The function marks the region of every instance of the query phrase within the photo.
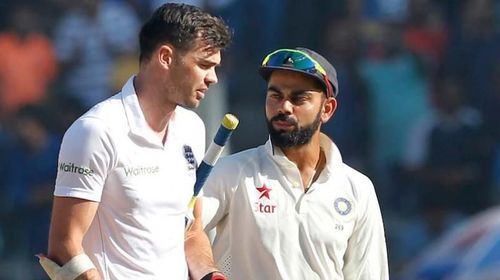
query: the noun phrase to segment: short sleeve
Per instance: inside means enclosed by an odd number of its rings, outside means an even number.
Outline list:
[[[72,197],[95,201],[100,201],[104,184],[115,154],[114,148],[108,131],[102,121],[95,118],[84,117],[77,120],[68,130],[65,134],[62,142],[58,160],[56,185],[54,195],[57,196]]]
[[[207,232],[215,228],[225,217],[229,212],[231,200],[236,189],[237,189],[239,180],[241,178],[240,169],[237,163],[233,161],[231,156],[227,156],[221,158],[214,167],[205,184],[200,194],[203,198],[203,213],[202,218],[204,227]]]

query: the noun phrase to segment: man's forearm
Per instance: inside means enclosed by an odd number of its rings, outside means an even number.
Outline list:
[[[95,266],[85,253],[82,243],[83,238],[89,227],[95,215],[98,206],[97,202],[68,197],[59,197],[55,196],[54,201],[50,230],[49,235],[48,258],[40,254],[40,262],[51,278],[54,279],[54,275],[59,275],[60,279],[101,279]]]
[[[193,280],[207,279],[226,279],[222,274],[216,274],[208,275],[212,272],[218,271],[218,269],[214,262],[211,244],[209,239],[203,228],[201,217],[202,205],[202,200],[198,199],[196,202],[193,213],[194,219],[192,225],[187,229],[185,241],[185,251],[190,277]]]
[[[204,231],[200,231],[192,232],[192,231],[188,233],[185,242],[185,253],[191,279],[198,280],[202,278],[206,275],[211,272],[218,271],[218,270],[213,259],[210,241],[209,240]]]

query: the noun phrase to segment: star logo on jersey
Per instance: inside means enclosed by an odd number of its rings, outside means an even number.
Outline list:
[[[262,186],[263,187],[257,187],[255,188],[259,191],[260,195],[259,199],[261,199],[263,197],[267,197],[267,199],[270,199],[269,192],[273,189],[268,188],[264,183]]]
[[[256,189],[260,194],[258,201],[255,202],[254,212],[262,213],[267,215],[268,214],[272,214],[276,213],[277,209],[277,205],[271,201],[270,196],[270,191],[273,190],[264,184],[260,187],[256,187]],[[261,201],[262,197],[267,197],[267,201]]]

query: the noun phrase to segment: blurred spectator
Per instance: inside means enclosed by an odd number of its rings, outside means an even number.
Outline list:
[[[426,98],[427,82],[422,72],[420,72],[415,59],[402,45],[400,31],[397,26],[378,23],[373,23],[365,27],[366,52],[359,62],[360,72],[367,87],[371,104],[370,128],[373,132],[373,140],[371,150],[373,157],[374,170],[382,205],[392,207],[397,200],[399,189],[391,184],[391,174],[392,166],[401,160],[405,140],[410,124],[414,123],[417,118],[428,111],[428,106]]]
[[[16,115],[15,122],[15,143],[8,154],[8,165],[6,177],[6,182],[12,209],[12,215],[18,222],[22,221],[22,231],[28,238],[30,253],[45,251],[47,239],[46,235],[48,227],[52,197],[52,192],[55,181],[57,166],[57,157],[61,138],[51,134],[48,130],[48,114],[41,107],[31,105],[22,108]],[[21,239],[23,233],[17,238]]]
[[[111,75],[116,59],[120,56],[136,52],[139,23],[136,13],[123,2],[101,0],[73,1],[71,10],[67,11],[56,27],[55,36],[56,51],[58,58],[63,65],[63,74],[62,79],[66,93],[78,97],[85,107],[90,107],[112,94],[111,85]]]
[[[397,218],[391,221],[389,234],[392,238],[393,261],[398,264],[407,262],[446,230],[452,227],[469,215],[487,208],[490,204],[488,175],[490,162],[484,148],[485,138],[480,112],[466,105],[462,86],[456,78],[449,76],[436,79],[437,84],[431,95],[433,111],[423,116],[412,125],[403,162],[403,169],[399,175],[400,196],[401,206],[405,219]]]
[[[450,48],[446,66],[446,70],[455,72],[457,76],[460,76],[464,82],[465,92],[472,104],[482,110],[488,101],[487,95],[491,95],[493,85],[490,81],[490,73],[492,73],[497,62],[496,58],[500,57],[500,32],[495,27],[494,0],[467,0],[463,7],[461,24],[458,29],[454,30],[450,43]]]
[[[369,126],[370,109],[370,105],[365,85],[362,80],[359,71],[357,67],[359,58],[360,32],[356,21],[349,19],[339,19],[333,21],[327,25],[327,29],[324,41],[325,43],[325,49],[323,52],[328,60],[333,62],[336,67],[340,91],[337,98],[339,106],[333,118],[328,122],[322,126],[323,132],[330,136],[333,140],[342,150],[342,156],[345,161],[363,172],[368,170],[368,160],[370,157],[370,148],[371,130]]]
[[[458,79],[451,77],[438,79],[436,88],[432,95],[434,111],[417,122],[409,137],[405,166],[409,173],[408,182],[413,182],[416,186],[422,212],[431,219],[427,221],[432,224],[437,234],[441,232],[444,221],[453,214],[464,215],[471,215],[490,206],[489,188],[490,152],[485,145],[487,140],[480,112],[466,105],[463,89]]]
[[[425,68],[425,72],[429,75],[434,74],[444,57],[447,45],[448,36],[448,32],[445,20],[440,9],[429,0],[411,0],[409,10],[410,12],[408,20],[402,34],[405,46],[417,56]]]
[[[39,106],[28,105],[19,110],[15,117],[14,130],[15,128],[14,143],[7,154],[8,165],[5,182],[10,209],[9,229],[14,231],[12,238],[7,244],[23,248],[27,247],[29,251],[24,253],[32,255],[46,250],[47,235],[50,216],[52,194],[57,168],[57,159],[61,138],[54,135],[47,129],[50,115]]]
[[[14,4],[8,16],[8,29],[4,32],[0,33],[0,50],[2,54],[0,57],[0,119],[5,118],[14,113],[22,106],[39,102],[44,99],[51,83],[55,78],[57,70],[57,63],[55,57],[52,43],[42,32],[39,28],[41,24],[39,18],[39,14],[30,6],[21,1],[20,4]]]

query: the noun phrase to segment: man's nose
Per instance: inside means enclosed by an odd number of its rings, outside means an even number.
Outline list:
[[[280,104],[278,111],[281,113],[286,114],[291,114],[293,110],[293,105],[291,101],[287,99],[283,99],[281,103]]]
[[[214,84],[216,84],[218,81],[217,75],[215,69],[216,68],[212,68],[208,73],[206,77],[205,78],[205,83],[209,85]]]

